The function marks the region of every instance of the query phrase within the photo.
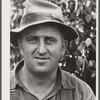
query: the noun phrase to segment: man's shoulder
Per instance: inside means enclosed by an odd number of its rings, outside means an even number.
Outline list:
[[[66,71],[62,70],[63,76],[64,77],[66,78],[66,81],[68,81],[72,83],[73,85],[77,84],[84,85],[88,85],[86,83],[74,75],[73,75]]]
[[[87,83],[86,83],[80,79],[75,76],[74,76],[69,73],[65,71],[62,71],[63,76],[62,76],[66,84],[67,87],[67,84],[71,83],[70,84],[74,86],[72,87],[74,87],[72,91],[73,91],[73,95],[75,99],[76,100],[81,100],[79,99],[86,100],[95,100],[95,96],[92,90]]]
[[[72,75],[68,72],[64,71],[62,71],[63,75],[64,78],[65,76],[65,81],[68,82],[69,82],[74,86],[77,91],[80,90],[78,91],[83,91],[84,92],[85,91],[93,93],[89,85],[88,84],[77,77]]]
[[[17,82],[15,76],[15,70],[12,70],[10,73],[10,100],[19,100],[19,90],[15,87],[17,86]]]
[[[14,70],[13,69],[10,73],[10,90],[13,90],[15,88],[16,82]]]
[[[19,62],[14,68],[14,69],[10,71],[10,89],[16,88],[15,87],[18,82],[16,78],[17,77],[18,79],[18,73],[19,69],[23,66],[24,62],[23,60]]]

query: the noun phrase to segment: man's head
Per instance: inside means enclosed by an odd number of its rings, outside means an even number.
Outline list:
[[[63,54],[64,54],[65,50],[66,43],[65,40],[70,41],[71,41],[76,38],[78,36],[76,31],[72,28],[64,24],[63,19],[63,17],[61,9],[56,5],[50,2],[43,0],[27,0],[26,5],[25,11],[23,16],[21,20],[20,27],[17,29],[11,30],[11,43],[14,45],[19,47],[22,55],[24,56],[25,63],[24,63],[28,70],[28,71],[36,73],[38,72],[41,73],[48,73],[53,72],[57,70],[58,63]]]
[[[24,62],[26,63],[24,63],[28,70],[29,71],[33,73],[37,73],[42,74],[40,73],[48,74],[52,73],[56,71],[58,66],[59,60],[63,55],[65,51],[66,45],[66,41],[65,43],[64,37],[61,32],[57,26],[54,26],[54,24],[46,23],[47,24],[42,24],[34,26],[30,26],[32,27],[26,29],[23,31],[21,36],[19,40],[18,38],[18,45],[20,49],[21,54],[24,56]]]

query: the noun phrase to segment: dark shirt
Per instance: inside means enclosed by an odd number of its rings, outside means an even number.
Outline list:
[[[57,75],[57,79],[56,84],[54,88],[43,100],[95,100],[95,96],[91,89],[86,83],[74,76],[73,76],[67,72],[62,70],[62,69],[58,67]],[[10,89],[10,100],[38,100],[38,98],[32,94],[30,92],[24,85],[21,81],[18,75],[18,72],[23,65],[24,63],[23,61],[19,63],[11,73],[11,77],[10,84],[11,84]]]

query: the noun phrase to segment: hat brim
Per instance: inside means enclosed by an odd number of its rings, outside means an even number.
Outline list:
[[[17,39],[18,39],[23,30],[31,26],[34,26],[39,24],[48,23],[58,23],[56,24],[61,25],[61,27],[63,30],[63,32],[65,39],[69,41],[69,42],[77,38],[78,36],[78,34],[76,30],[70,26],[68,26],[60,22],[53,20],[55,21],[48,20],[44,20],[46,21],[41,21],[29,24],[25,26],[11,30],[10,31],[10,40],[11,44],[12,44],[17,47],[18,47],[17,43]]]

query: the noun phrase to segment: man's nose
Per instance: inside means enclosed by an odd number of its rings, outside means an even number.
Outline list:
[[[48,51],[47,50],[46,46],[44,42],[40,42],[40,44],[38,46],[37,50],[39,54],[44,54]]]

